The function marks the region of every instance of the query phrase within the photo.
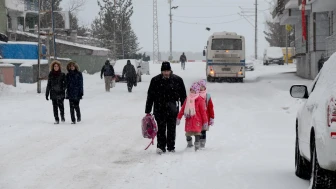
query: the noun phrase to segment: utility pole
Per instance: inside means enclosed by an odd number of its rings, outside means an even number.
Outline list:
[[[52,24],[52,29],[53,43],[54,55],[54,59],[57,60],[57,55],[56,46],[56,42],[55,27],[55,18],[54,11],[55,13],[54,6],[54,1],[56,0],[51,0],[51,8]]]
[[[257,61],[258,57],[258,0],[255,0],[255,58]]]
[[[159,60],[161,60],[160,56],[159,47],[158,27],[158,23],[157,8],[157,0],[153,0],[153,63],[155,64],[159,62]]]
[[[173,58],[172,53],[172,0],[169,0],[170,6],[170,53],[169,60],[170,62]]]
[[[40,33],[41,25],[40,23],[41,19],[41,1],[43,0],[38,0],[38,32],[37,30],[38,34],[38,66],[37,83],[37,93],[41,93],[41,88],[40,71],[40,65],[41,53],[42,55],[41,50],[41,37]]]

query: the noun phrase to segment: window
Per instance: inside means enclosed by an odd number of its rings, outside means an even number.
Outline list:
[[[213,39],[211,49],[214,50],[242,50],[242,40],[240,39]]]

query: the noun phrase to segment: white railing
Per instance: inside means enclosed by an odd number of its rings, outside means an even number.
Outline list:
[[[336,34],[335,34],[331,36],[326,38],[326,56],[329,57],[334,53],[336,52]]]

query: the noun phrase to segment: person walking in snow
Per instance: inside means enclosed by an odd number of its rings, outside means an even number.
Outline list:
[[[208,122],[209,127],[205,128],[205,129],[202,130],[201,134],[202,134],[200,138],[200,147],[203,148],[205,147],[206,141],[206,132],[209,131],[209,128],[211,126],[215,125],[214,124],[214,108],[211,96],[207,91],[206,86],[206,80],[201,80],[199,81],[200,87],[200,95],[204,101],[204,102],[206,106],[206,110],[207,114]]]
[[[166,147],[169,152],[175,152],[176,125],[176,121],[177,115],[179,111],[179,101],[182,105],[186,98],[186,91],[184,83],[182,78],[172,73],[171,67],[169,62],[163,62],[161,68],[161,74],[158,75],[152,78],[150,84],[148,91],[146,105],[145,113],[150,115],[154,104],[154,109],[153,113],[157,122],[158,126],[157,141],[157,153],[161,154],[166,152]]]
[[[79,66],[74,62],[69,62],[67,66],[68,73],[66,76],[67,84],[66,99],[69,99],[70,111],[72,124],[76,124],[76,120],[75,113],[76,112],[77,119],[77,123],[81,121],[81,113],[79,104],[83,96],[83,78],[82,74],[79,70]]]
[[[46,91],[46,100],[50,101],[49,100],[49,94],[50,96],[51,101],[52,100],[54,117],[55,119],[55,124],[59,124],[59,118],[58,109],[60,110],[61,120],[63,122],[65,122],[64,111],[64,104],[66,85],[66,80],[65,73],[62,73],[61,68],[61,63],[58,61],[53,61],[51,64],[50,68],[51,70],[48,76],[48,81]]]
[[[113,77],[114,79],[115,74],[113,66],[111,65],[109,60],[106,60],[105,64],[102,68],[101,73],[101,79],[103,79],[103,75],[104,75],[105,83],[105,88],[106,92],[110,92],[111,84]]]
[[[206,112],[206,108],[204,103],[204,99],[200,96],[200,84],[197,82],[192,85],[190,89],[190,93],[187,98],[182,107],[177,117],[177,123],[175,124],[179,125],[182,118],[184,115],[186,120],[185,125],[186,138],[187,142],[187,147],[191,148],[193,146],[192,141],[192,136],[195,136],[195,151],[199,150],[200,146],[200,142],[201,132],[202,130],[206,130],[208,126],[208,121]]]
[[[185,70],[185,63],[187,60],[186,55],[184,53],[183,51],[183,53],[180,57],[181,67],[181,69]]]
[[[124,79],[126,74],[126,78],[127,84],[128,92],[132,92],[133,85],[134,86],[136,86],[136,81],[137,83],[136,78],[137,78],[136,71],[134,65],[132,65],[130,60],[127,60],[127,64],[124,66],[122,76],[123,80]]]

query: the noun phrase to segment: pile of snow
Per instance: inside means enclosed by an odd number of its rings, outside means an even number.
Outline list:
[[[283,53],[282,49],[279,47],[269,47],[267,48],[267,52],[266,56],[269,58],[275,58],[273,59],[282,58],[284,56]]]

